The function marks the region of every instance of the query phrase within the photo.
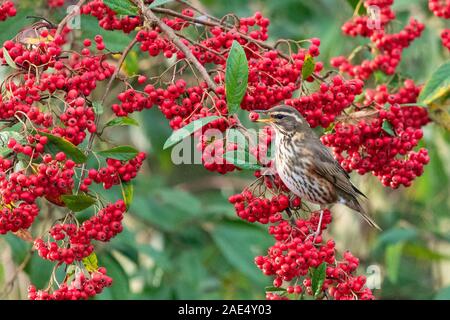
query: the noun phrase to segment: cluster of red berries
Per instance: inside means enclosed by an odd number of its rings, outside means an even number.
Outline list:
[[[39,212],[39,207],[35,204],[20,203],[19,205],[10,204],[3,207],[0,212],[0,234],[5,234],[8,232],[16,232],[22,229],[26,229],[30,227],[34,221]]]
[[[424,28],[423,24],[412,18],[409,23],[400,32],[393,34],[388,34],[385,29],[387,23],[395,18],[395,14],[391,11],[390,7],[394,1],[390,0],[365,0],[363,4],[367,7],[375,5],[380,9],[380,16],[376,20],[372,21],[367,17],[359,17],[357,23],[350,21],[345,24],[343,29],[344,33],[354,36],[359,35],[365,37],[370,38],[371,44],[377,52],[372,59],[364,59],[360,64],[353,64],[348,58],[341,56],[331,59],[331,64],[342,72],[354,77],[361,79],[368,79],[375,71],[379,70],[387,74],[394,74],[397,67],[401,60],[403,50],[409,46],[411,42],[420,36]]]
[[[369,120],[364,119],[355,124],[337,123],[334,132],[323,136],[321,141],[326,145],[332,147],[337,159],[345,170],[349,171],[356,170],[360,175],[372,171],[374,175],[378,177],[385,186],[396,188],[400,185],[409,186],[415,178],[423,173],[423,166],[429,162],[429,158],[426,149],[421,149],[418,154],[412,150],[423,136],[421,127],[429,122],[428,114],[424,108],[415,106],[400,106],[395,104],[386,109],[377,109],[377,115]],[[386,125],[392,132],[387,131]]]
[[[266,51],[261,55],[249,54],[249,75],[248,88],[241,105],[242,108],[248,110],[263,110],[268,109],[286,99],[291,98],[293,93],[299,86],[298,80],[301,75],[302,68],[307,57],[316,57],[320,53],[317,45],[321,45],[317,38],[312,41],[317,44],[312,44],[308,50],[300,49],[298,53],[292,54],[292,61],[287,60],[279,56],[277,51]],[[320,72],[324,66],[319,62],[314,65],[314,72]],[[311,76],[304,80],[311,80]]]
[[[259,130],[257,138],[258,138],[256,146],[250,144],[249,149],[249,153],[257,159],[258,163],[268,168],[273,168],[273,159],[272,154],[274,153],[269,153],[269,149],[274,146],[272,142],[275,138],[275,132],[271,126],[265,126],[260,130]],[[259,116],[256,112],[251,112],[250,117],[252,121],[256,121]],[[257,176],[262,173],[256,170]]]
[[[106,275],[106,269],[103,267],[99,267],[97,271],[91,272],[87,275],[80,271],[76,272],[70,284],[64,283],[56,290],[50,293],[45,290],[37,290],[35,286],[31,285],[28,289],[28,298],[31,300],[74,300],[87,299],[101,293],[103,289],[112,285],[112,278]]]
[[[90,185],[94,182],[98,184],[102,182],[104,189],[110,189],[113,185],[117,185],[121,182],[127,182],[135,178],[144,161],[146,157],[146,153],[140,152],[136,157],[128,161],[122,161],[114,159],[106,159],[107,166],[99,169],[98,170],[94,169],[89,169],[88,177],[84,179],[80,187],[81,191],[87,192]]]
[[[62,242],[62,247],[56,242],[50,241],[46,242],[41,238],[36,239],[34,245],[40,256],[44,259],[52,261],[57,261],[61,263],[71,264],[75,261],[79,261],[88,256],[93,252],[94,248],[91,241],[95,240],[104,242],[108,241],[123,230],[122,221],[124,212],[126,211],[126,206],[122,200],[118,200],[115,204],[110,204],[98,212],[98,214],[83,222],[79,227],[75,224],[71,223],[59,224],[54,225],[49,232],[50,236],[56,241],[67,240]],[[66,249],[65,245],[69,245]]]
[[[450,19],[450,1],[448,0],[428,0],[428,6],[435,16],[440,17],[446,19]]]
[[[76,145],[80,144],[86,137],[86,130],[90,133],[96,132],[95,117],[95,113],[92,107],[86,107],[86,102],[84,98],[78,97],[71,103],[69,103],[69,107],[60,116],[60,120],[66,126],[62,127],[58,127],[53,130],[52,133],[59,136],[64,137],[69,141]]]
[[[404,81],[403,86],[398,88],[397,92],[390,92],[388,86],[384,84],[379,85],[374,89],[369,88],[365,90],[365,99],[363,103],[366,106],[375,103],[380,106],[382,106],[387,103],[391,104],[406,104],[413,103],[417,102],[417,99],[422,88],[422,86],[417,86],[412,79],[408,79]]]
[[[222,139],[217,139],[212,142],[208,142],[209,135],[204,134],[199,137],[202,142],[198,143],[197,147],[202,153],[201,158],[203,166],[208,170],[217,172],[223,174],[232,171],[236,168],[233,164],[228,163],[224,158],[224,155],[229,152],[232,152],[238,149],[238,145],[233,143],[228,143]]]
[[[336,251],[334,241],[330,240],[323,244],[321,233],[327,228],[332,219],[330,211],[325,209],[319,231],[319,213],[314,211],[309,219],[298,219],[294,226],[284,220],[273,226],[269,226],[269,232],[276,239],[276,243],[268,249],[268,255],[255,257],[255,262],[265,275],[276,276],[273,283],[274,287],[281,287],[285,284],[294,282],[302,285],[287,285],[286,290],[288,294],[299,294],[304,292],[314,296],[310,272],[325,262],[326,266],[326,276],[320,292],[328,291],[336,299],[356,298],[361,299],[373,299],[372,292],[365,286],[365,277],[353,275],[359,264],[359,260],[346,251],[343,262],[336,260]],[[266,299],[279,299],[288,297],[268,292]],[[320,232],[317,236],[316,231]]]
[[[10,204],[21,201],[32,205],[38,197],[46,197],[49,199],[57,199],[60,195],[67,194],[67,191],[72,189],[74,185],[74,179],[73,181],[75,163],[71,160],[65,161],[65,154],[61,152],[56,155],[55,158],[48,154],[44,155],[42,163],[33,166],[34,174],[27,174],[25,169],[13,171],[10,170],[12,163],[8,160],[3,160],[2,166],[0,170],[0,187],[3,203]]]
[[[17,154],[24,154],[24,155],[32,158],[36,158],[43,152],[48,141],[48,138],[39,134],[32,134],[27,136],[26,141],[27,143],[23,145],[13,138],[10,138],[7,144],[7,147]]]
[[[19,42],[5,41],[4,46],[14,63],[26,72],[23,83],[18,84],[11,81],[6,82],[7,96],[1,96],[0,107],[0,119],[7,119],[17,116],[31,121],[36,125],[47,127],[54,125],[54,121],[51,112],[45,113],[35,104],[45,103],[42,97],[63,92],[65,93],[65,111],[58,115],[62,125],[52,127],[51,133],[64,138],[77,145],[85,139],[87,131],[92,133],[96,131],[94,111],[85,98],[96,88],[98,82],[106,79],[111,76],[114,71],[114,67],[106,62],[103,54],[93,54],[86,47],[80,55],[75,53],[68,58],[64,64],[61,60],[61,46],[64,42],[64,38],[58,35],[53,41],[41,41],[38,46],[26,47]],[[40,36],[45,39],[49,36],[54,35],[54,30],[46,30],[40,31]],[[104,44],[101,36],[96,36],[97,49],[104,50]],[[34,71],[39,65],[42,70],[37,76]],[[0,57],[6,61],[1,50]],[[55,68],[48,72],[48,68]],[[89,41],[85,41],[87,45]]]
[[[286,104],[295,107],[307,120],[311,127],[321,126],[326,128],[335,121],[336,116],[340,115],[342,111],[352,105],[356,96],[362,93],[364,83],[360,80],[345,80],[339,76],[334,76],[328,85],[326,82],[321,83],[320,88],[317,92],[297,98],[286,100]]]
[[[450,29],[444,29],[441,34],[441,37],[442,45],[449,50],[450,50]]]
[[[343,24],[342,28],[341,28],[344,34],[354,37],[359,36],[366,37],[370,37],[378,29],[383,29],[390,21],[394,20],[396,16],[394,11],[392,11],[391,7],[394,1],[395,0],[364,0],[363,4],[367,11],[376,10],[368,15],[364,16],[356,16],[351,19]]]
[[[159,55],[163,51],[165,58],[171,58],[174,54],[178,53],[177,59],[182,59],[183,55],[170,41],[161,37],[159,27],[154,29],[146,30],[141,30],[136,34],[136,39],[140,44],[140,50],[144,52],[148,52],[150,56],[154,57]],[[186,46],[188,43],[186,40]]]
[[[243,193],[234,195],[229,198],[230,203],[234,204],[237,215],[242,219],[251,222],[258,222],[262,224],[274,223],[280,221],[282,218],[281,212],[282,212],[289,207],[289,198],[285,195],[274,196],[270,199],[255,196],[251,191],[245,190]]]
[[[30,228],[40,211],[38,204],[44,199],[58,206],[66,207],[64,195],[81,195],[76,189],[74,179],[76,171],[80,170],[81,181],[86,182],[85,175],[90,168],[75,161],[76,150],[69,151],[87,140],[88,135],[97,133],[96,116],[91,95],[100,82],[109,79],[115,71],[114,66],[106,61],[108,54],[104,53],[105,45],[101,36],[84,40],[81,50],[62,51],[70,30],[66,26],[58,36],[53,26],[41,24],[32,31],[37,35],[32,46],[20,41],[21,37],[6,41],[0,51],[0,63],[15,68],[14,73],[7,77],[2,85],[5,90],[0,96],[0,119],[13,128],[5,134],[8,151],[0,160],[0,189],[2,208],[0,212],[0,233],[15,232]],[[126,206],[121,200],[113,204],[109,204],[92,217],[79,225],[71,215],[62,223],[53,225],[49,234],[54,241],[35,240],[35,248],[42,258],[59,263],[71,264],[90,255],[94,251],[93,240],[106,242],[122,231],[122,221]],[[30,299],[78,299],[91,297],[111,284],[111,279],[104,274],[104,269],[99,269],[100,273],[91,273],[89,277],[79,276],[71,282],[67,279],[53,292],[30,290]],[[108,169],[113,167],[115,179],[102,181],[105,188],[121,181],[126,182],[134,178],[146,156],[140,152],[136,158],[126,162],[107,158]],[[62,1],[50,1],[49,6],[60,6]]]
[[[104,4],[103,0],[93,0],[81,7],[81,13],[86,15],[90,15],[96,17],[99,22],[99,26],[106,30],[121,30],[126,33],[130,33],[143,23],[140,16],[132,16],[118,17],[115,12],[111,8]]]
[[[10,17],[12,17],[16,15],[17,13],[17,11],[13,2],[8,0],[4,1],[3,0],[0,4],[0,21],[3,21]]]

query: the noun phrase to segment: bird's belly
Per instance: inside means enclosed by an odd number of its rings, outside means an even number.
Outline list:
[[[304,200],[318,204],[329,204],[336,201],[336,195],[333,187],[331,183],[322,177],[316,175],[312,175],[308,169],[314,164],[309,165],[300,159],[289,159],[290,161],[278,161],[277,158],[275,162],[277,171],[281,179],[288,189]]]

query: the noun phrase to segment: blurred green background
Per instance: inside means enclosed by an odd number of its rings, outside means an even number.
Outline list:
[[[149,159],[135,183],[135,197],[126,221],[126,229],[109,244],[96,246],[99,264],[105,266],[114,280],[114,285],[96,298],[101,299],[250,299],[265,298],[264,287],[271,285],[271,279],[262,275],[253,262],[254,256],[264,253],[273,242],[265,227],[243,222],[236,218],[233,207],[227,200],[228,196],[238,192],[252,180],[252,176],[245,173],[234,173],[224,176],[209,172],[197,165],[173,165],[170,159],[170,150],[162,151],[162,145],[171,132],[167,122],[156,108],[132,116],[140,121],[140,128],[123,128],[108,137],[118,143],[132,143],[149,154]],[[345,209],[337,205],[333,211],[335,220],[329,233],[336,241],[340,252],[348,249],[361,259],[360,273],[365,274],[373,268],[381,272],[381,288],[374,290],[375,297],[383,299],[450,299],[450,134],[430,123],[425,129],[423,144],[430,151],[431,163],[426,167],[424,175],[416,180],[412,187],[393,191],[382,187],[377,179],[368,175],[363,177],[353,174],[353,180],[369,197],[373,216],[385,231],[379,232],[370,228]],[[230,0],[224,1],[205,0],[193,2],[213,15],[221,16],[232,11],[239,16],[247,16],[258,10],[271,19],[270,39],[286,38],[299,39],[318,37],[322,40],[320,59],[328,65],[329,57],[350,53],[363,40],[341,36],[340,25],[354,13],[346,0],[302,0],[252,1]],[[410,17],[414,16],[427,25],[424,34],[406,50],[399,71],[403,76],[412,78],[421,84],[449,55],[440,44],[439,34],[444,26],[444,20],[435,18],[427,8],[427,1],[396,0],[394,6],[398,19],[393,23],[392,31],[398,31]],[[12,235],[0,236],[0,289],[6,284],[28,252],[30,245]],[[53,265],[33,255],[13,287],[1,298],[25,298],[27,284],[31,281],[41,288],[46,287]],[[129,42],[128,38],[118,33],[99,30],[95,20],[83,18],[81,37],[103,33],[108,49],[120,50]],[[0,24],[2,28],[1,41],[11,38],[20,26],[31,22],[23,17],[33,11],[36,16],[36,1],[19,1],[23,11],[15,18]],[[126,68],[132,72],[154,74],[160,66],[137,52],[127,60]],[[119,83],[110,96],[109,104],[123,87]],[[116,199],[120,196],[120,190],[114,189],[106,195]],[[55,11],[55,17],[61,16],[63,12]]]

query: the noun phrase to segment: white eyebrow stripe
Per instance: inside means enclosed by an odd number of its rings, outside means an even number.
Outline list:
[[[300,123],[303,123],[302,119],[299,117],[294,113],[289,113],[281,111],[274,111],[273,114],[274,115],[278,114],[281,115],[289,117],[293,117],[294,119]],[[271,115],[272,117],[272,114]]]

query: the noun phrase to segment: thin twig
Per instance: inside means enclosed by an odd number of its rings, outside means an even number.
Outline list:
[[[210,21],[193,17],[189,17],[172,10],[164,8],[153,8],[152,10],[148,9],[147,10],[156,12],[166,14],[170,16],[176,17],[203,25],[211,27],[219,27],[224,29],[228,31],[232,30],[239,34],[240,37],[252,43],[254,43],[263,48],[271,50],[276,50],[280,56],[289,61],[289,57],[285,54],[276,49],[272,46],[262,41],[254,39],[247,35],[241,32],[234,27],[231,27],[214,21]]]
[[[59,24],[56,32],[56,36],[60,35],[63,29],[70,20],[78,14],[80,13],[80,9],[82,5],[87,1],[85,0],[80,0],[76,5],[78,8],[78,10],[73,9],[68,15],[64,17],[64,18]]]
[[[144,1],[140,0],[130,0],[139,7],[145,19],[150,23],[155,23],[166,35],[177,48],[185,55],[186,59],[192,63],[199,72],[208,85],[210,89],[215,90],[217,87],[216,83],[212,80],[204,66],[199,62],[187,46],[183,42],[175,33],[173,29],[163,22],[160,18],[156,16],[152,10],[145,6]]]

